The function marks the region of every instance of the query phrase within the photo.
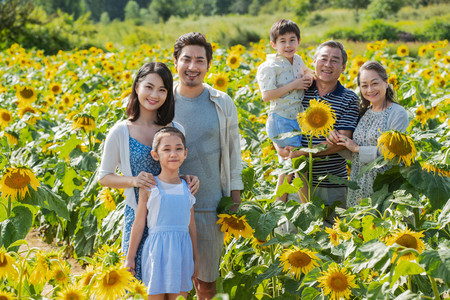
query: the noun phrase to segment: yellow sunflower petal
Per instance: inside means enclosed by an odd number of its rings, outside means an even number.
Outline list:
[[[297,121],[301,129],[303,134],[315,136],[326,136],[328,132],[332,130],[335,122],[335,113],[328,104],[324,101],[310,100],[310,106],[303,112],[298,114]]]

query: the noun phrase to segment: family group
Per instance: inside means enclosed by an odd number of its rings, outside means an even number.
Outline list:
[[[173,56],[179,81],[174,84],[171,72],[165,64],[157,62],[147,63],[142,66],[135,77],[126,112],[128,119],[117,122],[110,130],[105,141],[98,178],[102,186],[124,189],[125,201],[122,249],[126,256],[125,265],[132,274],[146,284],[150,299],[175,299],[179,294],[185,297],[195,287],[198,299],[211,299],[215,295],[224,238],[217,221],[216,207],[223,196],[232,197],[235,211],[241,202],[240,192],[243,188],[239,129],[237,109],[233,101],[227,94],[213,88],[203,81],[211,65],[213,49],[202,33],[192,32],[181,36],[175,42]],[[308,145],[305,137],[301,135],[282,139],[280,135],[300,129],[296,119],[298,114],[309,107],[311,100],[324,101],[334,110],[336,118],[334,129],[328,136],[313,137],[313,145],[327,144],[327,149],[314,155],[328,158],[314,164],[312,173],[316,185],[319,177],[328,173],[347,178],[346,157],[352,160],[351,178],[355,178],[362,166],[378,157],[377,138],[382,132],[392,129],[404,131],[408,124],[407,112],[394,101],[394,94],[387,80],[388,76],[383,66],[374,61],[366,62],[361,68],[357,77],[362,99],[339,83],[339,77],[346,67],[347,55],[342,43],[330,40],[318,46],[314,58],[314,71],[307,68],[297,52],[300,42],[300,30],[293,21],[281,19],[272,26],[270,34],[271,45],[277,52],[266,56],[267,60],[258,67],[257,78],[263,100],[270,103],[266,128],[268,136],[272,139],[281,161],[308,154],[298,149]],[[360,199],[370,195],[377,170],[365,174],[357,180],[361,189],[347,192],[347,188],[322,180],[315,193],[328,205],[338,202],[344,207],[356,205]],[[291,175],[279,177],[279,183],[290,179]]]

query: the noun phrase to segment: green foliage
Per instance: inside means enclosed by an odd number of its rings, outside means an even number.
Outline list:
[[[354,29],[352,28],[336,28],[338,29],[331,30],[325,33],[325,36],[328,38],[342,40],[356,41],[360,41],[364,40],[364,37]]]
[[[103,12],[100,17],[100,22],[102,25],[106,25],[110,23],[110,18],[108,13],[107,12]]]
[[[448,19],[440,18],[436,18],[430,20],[425,23],[424,29],[419,31],[417,35],[418,40],[424,41],[433,40],[441,40],[450,39],[450,23]]]
[[[390,24],[383,20],[373,20],[363,26],[361,32],[365,40],[371,41],[380,40],[386,39],[390,41],[398,40],[398,30],[395,26]]]
[[[134,22],[137,25],[143,24],[142,23],[140,19],[140,12],[138,3],[136,1],[130,0],[125,7],[124,11],[125,15],[125,20],[130,21],[130,20]]]
[[[33,11],[34,7],[32,2],[23,0],[9,0],[7,1],[0,1],[0,49],[4,49],[8,47],[15,42],[19,41],[26,33],[26,24],[37,22],[31,15]]]
[[[368,5],[366,10],[364,16],[369,19],[384,19],[389,16],[397,13],[404,4],[404,0],[371,0],[370,4]]]

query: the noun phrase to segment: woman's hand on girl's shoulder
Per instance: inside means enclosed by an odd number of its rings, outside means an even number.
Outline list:
[[[197,176],[193,175],[185,175],[181,176],[186,182],[188,185],[188,187],[193,195],[194,195],[198,192],[199,186],[199,180]]]
[[[156,186],[157,183],[155,178],[153,175],[153,174],[142,171],[137,176],[133,178],[133,186],[136,187],[146,189],[148,190],[155,186]]]

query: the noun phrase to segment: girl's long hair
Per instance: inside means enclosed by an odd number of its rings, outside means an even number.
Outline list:
[[[360,75],[363,70],[372,70],[376,72],[380,76],[383,81],[388,82],[388,74],[383,66],[379,62],[375,61],[367,61],[361,66],[357,75],[357,83],[360,87]],[[394,91],[391,85],[388,83],[386,93],[386,101],[384,105],[386,107],[388,102],[396,103]],[[360,93],[361,100],[360,111],[360,118],[364,115],[370,105],[369,101],[363,97],[362,93]]]
[[[174,115],[174,109],[173,78],[171,71],[164,63],[158,62],[150,62],[144,64],[137,73],[132,86],[132,90],[126,112],[129,120],[132,122],[136,121],[140,115],[140,105],[136,89],[140,82],[149,74],[153,73],[158,74],[161,78],[167,91],[167,98],[161,107],[157,111],[157,119],[155,124],[164,126],[172,122]]]

